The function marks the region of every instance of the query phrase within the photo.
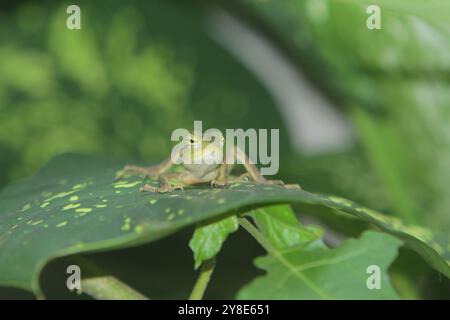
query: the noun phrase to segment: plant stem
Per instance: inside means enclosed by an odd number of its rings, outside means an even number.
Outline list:
[[[82,270],[81,285],[81,290],[98,300],[147,300],[149,299],[118,279],[113,276],[109,275],[94,262],[86,258],[79,256],[73,257],[80,266]],[[83,274],[87,274],[88,275],[83,277]]]
[[[272,246],[256,227],[245,218],[239,218],[239,223],[246,231],[250,233],[261,246],[269,253],[273,253],[273,251],[274,251]]]
[[[102,277],[98,277],[86,279],[81,281],[82,291],[99,300],[148,300],[148,298],[133,289],[113,276],[104,276]]]
[[[190,295],[189,300],[201,300],[203,297],[205,291],[215,267],[215,257],[212,258],[207,260],[202,264],[200,274],[196,282]]]

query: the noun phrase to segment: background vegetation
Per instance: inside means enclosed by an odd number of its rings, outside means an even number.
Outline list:
[[[192,126],[194,120],[200,119],[210,128],[280,128],[280,179],[299,183],[308,191],[341,195],[400,219],[406,224],[427,227],[441,244],[437,250],[446,261],[450,260],[448,235],[450,228],[450,96],[449,84],[450,60],[450,31],[445,21],[450,14],[450,5],[437,0],[378,0],[382,13],[383,30],[369,31],[365,26],[367,15],[364,9],[374,1],[341,0],[321,0],[263,1],[243,0],[209,3],[194,1],[153,1],[78,1],[82,11],[82,31],[65,29],[67,3],[63,1],[7,1],[1,4],[0,15],[0,187],[30,175],[55,155],[66,152],[100,155],[156,163],[168,155],[172,147],[168,138],[174,128]],[[296,146],[278,102],[257,75],[222,44],[210,28],[219,8],[243,22],[284,55],[292,70],[301,71],[347,121],[354,135],[351,143],[313,154]],[[158,298],[182,298],[187,296],[195,276],[187,243],[194,230],[190,227],[162,240],[135,248],[92,254],[91,258],[142,292]],[[231,298],[246,283],[263,272],[252,267],[251,260],[264,252],[240,230],[223,247],[214,280],[207,293],[207,298]],[[403,247],[390,270],[393,285],[402,298],[450,298],[449,280],[432,269],[414,251]],[[331,213],[321,207],[293,207],[305,222],[322,225],[325,229],[325,240],[331,247],[347,237],[358,237],[368,224]],[[49,264],[42,275],[41,283],[48,297],[78,298],[65,290],[65,260],[59,259]],[[1,297],[28,297],[28,293],[4,287],[0,292]],[[321,130],[321,120],[317,119],[315,125]]]

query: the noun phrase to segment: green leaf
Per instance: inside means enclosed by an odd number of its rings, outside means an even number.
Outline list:
[[[428,263],[450,278],[450,267],[439,254],[448,256],[448,238],[434,239],[432,234],[425,229],[411,226],[405,226],[398,220],[360,206],[346,199],[315,194],[302,190],[288,190],[278,186],[258,185],[250,182],[235,184],[223,189],[211,189],[208,185],[165,194],[142,193],[138,191],[143,181],[137,178],[114,182],[114,177],[126,162],[104,157],[95,157],[66,154],[54,158],[40,171],[30,178],[10,185],[0,192],[0,285],[18,287],[40,294],[39,275],[45,264],[52,259],[70,254],[130,247],[156,240],[173,233],[184,227],[215,218],[219,219],[266,205],[280,203],[292,203],[321,205],[344,212],[368,222],[380,229],[397,237],[421,255]]]
[[[307,227],[300,225],[297,218],[289,205],[278,205],[274,206],[265,207],[254,210],[252,217],[259,229],[270,241],[276,248],[283,248],[302,244],[303,245],[309,244],[316,241],[321,238],[323,231],[321,228],[315,227]]]
[[[189,246],[194,253],[195,269],[196,269],[206,260],[215,257],[220,250],[223,244],[229,235],[237,230],[239,226],[238,220],[236,216],[230,216],[230,217],[197,228],[194,233],[189,243]]]
[[[390,264],[395,258],[401,242],[393,237],[372,231],[368,231],[357,240],[351,239],[334,249],[330,249],[323,247],[318,247],[313,250],[306,250],[301,246],[279,249],[272,247],[268,250],[270,255],[256,259],[255,264],[260,268],[267,271],[267,274],[256,279],[242,289],[238,295],[238,299],[398,299],[397,295],[390,285],[387,270]],[[380,269],[381,289],[368,289],[367,283],[369,278],[368,267],[376,264]]]

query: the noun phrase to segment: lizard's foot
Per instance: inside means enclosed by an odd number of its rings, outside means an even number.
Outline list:
[[[296,184],[286,184],[281,180],[265,180],[259,183],[269,185],[276,185],[281,186],[287,189],[301,189],[300,185]]]
[[[247,172],[240,175],[240,176],[235,179],[235,181],[239,182],[244,181],[244,182],[246,181],[250,181],[251,179],[251,177],[249,173]]]
[[[170,184],[159,186],[161,187],[157,187],[147,184],[144,185],[144,186],[139,189],[141,190],[139,191],[144,192],[165,193],[172,192],[176,190],[180,190],[184,191],[184,187],[181,185],[168,185]]]
[[[283,181],[281,180],[263,180],[265,181],[261,181],[260,183],[266,185],[276,185],[283,186],[285,185]]]
[[[150,177],[156,177],[158,173],[155,168],[151,167],[142,167],[131,165],[127,165],[116,175],[115,180],[117,180],[121,179],[126,176],[133,175],[139,175],[145,178]]]
[[[211,181],[211,185],[213,188],[217,188],[224,187],[228,185],[228,179],[224,178],[226,179],[215,179]]]
[[[289,189],[298,190],[302,189],[300,185],[298,184],[286,184],[285,183],[284,188]]]

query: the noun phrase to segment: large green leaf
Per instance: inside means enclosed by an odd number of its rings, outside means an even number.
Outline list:
[[[357,240],[352,239],[346,241],[336,249],[329,249],[323,246],[319,246],[308,250],[302,245],[280,248],[270,247],[268,256],[256,259],[256,265],[260,268],[266,270],[267,274],[254,280],[239,292],[238,298],[243,299],[394,299],[398,298],[395,292],[390,285],[387,269],[397,255],[397,250],[401,242],[393,237],[383,234],[370,231],[363,234],[361,238]],[[368,277],[368,267],[376,264],[380,271],[380,279],[381,285],[379,289],[369,289],[367,285]]]
[[[419,253],[433,267],[450,277],[450,267],[439,254],[448,255],[448,239],[434,239],[432,234],[421,228],[403,226],[400,221],[359,206],[348,200],[336,197],[313,194],[303,190],[289,190],[276,186],[256,185],[252,183],[235,184],[225,189],[212,189],[208,186],[187,189],[169,194],[140,193],[138,189],[142,182],[138,178],[114,182],[115,175],[125,162],[103,157],[93,157],[67,154],[55,158],[33,177],[11,185],[0,192],[0,285],[18,287],[40,293],[38,279],[43,266],[51,259],[70,254],[132,246],[155,240],[175,232],[183,227],[209,219],[235,214],[237,209],[245,211],[268,204],[293,202],[298,203],[322,205],[356,216],[397,237]]]

